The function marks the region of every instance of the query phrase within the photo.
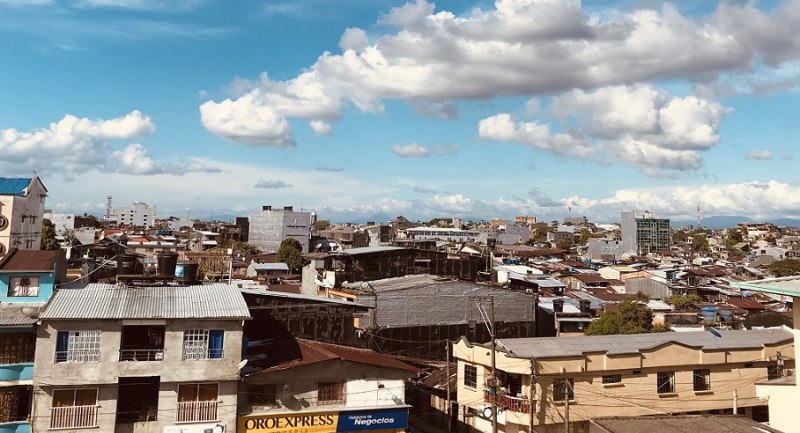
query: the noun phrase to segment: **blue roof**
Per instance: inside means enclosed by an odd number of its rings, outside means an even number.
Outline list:
[[[8,178],[0,177],[0,195],[15,195],[22,196],[25,189],[32,183],[32,178]]]

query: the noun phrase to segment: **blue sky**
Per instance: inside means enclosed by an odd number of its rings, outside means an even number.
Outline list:
[[[140,200],[159,207],[159,215],[244,215],[266,204],[303,207],[335,221],[383,220],[401,214],[413,219],[449,216],[488,218],[532,214],[546,220],[564,217],[569,210],[599,222],[616,221],[620,211],[645,209],[675,219],[693,216],[698,205],[705,215],[745,215],[753,218],[800,217],[797,141],[800,136],[800,34],[800,0],[765,2],[591,2],[527,0],[488,2],[297,1],[130,0],[0,0],[0,95],[0,170],[7,176],[29,176],[35,169],[51,192],[47,205],[57,211],[102,213],[106,194],[120,207]]]

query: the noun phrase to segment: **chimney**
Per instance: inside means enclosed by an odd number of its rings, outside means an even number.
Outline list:
[[[584,314],[588,314],[591,313],[591,301],[586,299],[581,299],[580,301],[579,299],[580,312]]]
[[[554,313],[562,313],[563,311],[564,300],[562,299],[554,299],[552,303],[553,303],[553,309]]]
[[[270,205],[263,205],[262,207],[262,211],[267,211],[272,210],[272,206]]]

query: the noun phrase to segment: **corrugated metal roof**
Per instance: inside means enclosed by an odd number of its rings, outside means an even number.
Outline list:
[[[38,319],[27,315],[22,312],[23,308],[30,308],[38,310],[40,308],[45,304],[41,303],[39,304],[25,303],[0,303],[0,326],[5,327],[31,327],[36,323]]]
[[[551,337],[504,339],[497,340],[499,346],[516,357],[540,359],[545,358],[570,357],[582,356],[588,353],[605,353],[609,355],[632,354],[657,347],[667,343],[675,343],[707,350],[722,350],[756,348],[793,340],[791,331],[781,328],[771,329],[719,331],[722,337],[717,337],[709,332],[665,333],[633,334],[601,336],[579,336],[567,338]]]
[[[14,195],[21,196],[24,194],[24,190],[31,184],[33,178],[10,178],[0,177],[0,195]]]
[[[286,263],[279,262],[277,263],[259,263],[253,264],[254,270],[279,270],[288,271],[289,269]]]
[[[651,433],[655,431],[663,433],[707,432],[726,433],[782,433],[773,428],[757,422],[747,417],[730,415],[670,415],[668,416],[627,417],[601,418],[595,418],[591,420],[592,425],[590,428],[594,431],[605,433]]]
[[[785,277],[744,282],[731,282],[731,286],[743,290],[789,296],[796,297],[800,297],[800,276]]]
[[[367,247],[353,248],[342,251],[341,255],[342,254],[351,255],[368,254],[372,253],[403,250],[407,249],[403,247],[385,246],[370,246],[372,247]]]
[[[241,319],[250,317],[249,311],[238,287],[228,284],[216,283],[207,285],[147,287],[119,287],[109,284],[91,284],[83,289],[69,289],[57,291],[40,317],[42,319],[222,319]]]
[[[279,291],[267,290],[260,286],[256,287],[243,287],[240,289],[241,293],[262,296],[291,299],[294,300],[324,303],[336,305],[346,306],[358,309],[367,310],[373,307],[368,307],[364,305],[344,300],[330,298],[319,296],[290,293],[283,291]]]

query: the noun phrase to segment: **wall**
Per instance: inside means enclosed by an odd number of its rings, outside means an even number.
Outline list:
[[[55,272],[26,272],[0,273],[0,302],[19,303],[45,303],[52,295],[55,282]],[[18,296],[9,296],[9,289],[10,279],[15,277],[34,277],[39,278],[39,292],[37,296],[26,297]]]
[[[786,433],[796,433],[800,432],[800,427],[797,422],[797,402],[800,396],[796,385],[792,384],[783,385],[778,384],[774,385],[756,385],[756,394],[761,398],[768,399],[769,405],[769,425],[774,428]]]

